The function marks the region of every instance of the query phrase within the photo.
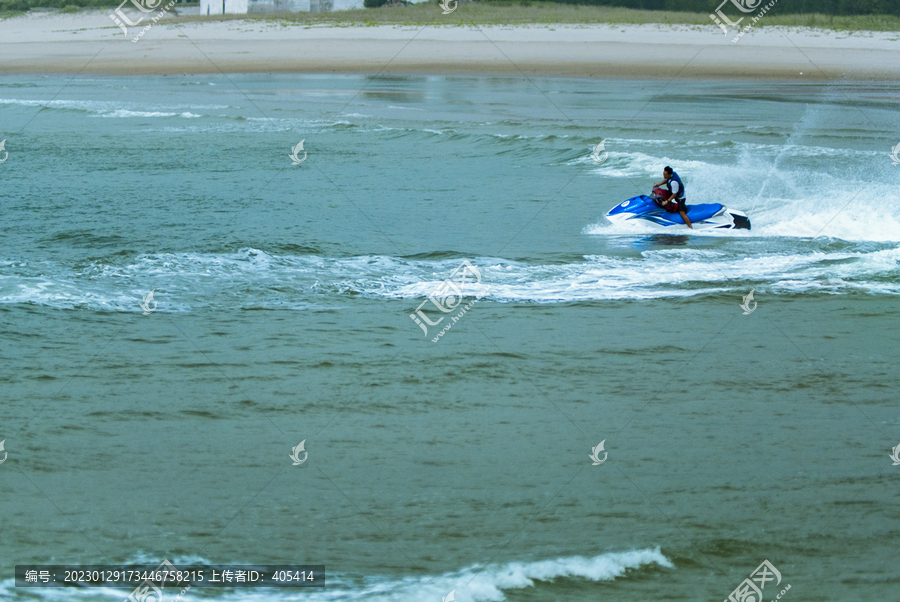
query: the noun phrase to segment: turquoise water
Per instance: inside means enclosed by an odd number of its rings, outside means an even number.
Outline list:
[[[8,157],[1,165],[4,229],[0,245],[0,318],[2,322],[0,433],[8,458],[0,467],[0,598],[105,601],[124,598],[123,590],[15,589],[10,578],[15,564],[197,563],[325,564],[330,586],[312,592],[191,590],[183,600],[439,600],[454,589],[456,600],[722,600],[766,558],[781,571],[787,600],[894,599],[900,579],[896,557],[898,469],[888,455],[900,441],[897,399],[900,196],[889,152],[898,138],[897,86],[490,78],[235,75],[125,78],[0,78],[0,112]],[[691,203],[722,202],[751,216],[752,231],[705,233],[609,225],[602,215],[623,199],[646,192],[668,163],[683,176]],[[476,302],[435,344],[409,317],[466,258],[480,273]],[[289,452],[303,440],[309,461],[293,467]],[[588,455],[603,440],[609,460],[594,467]],[[589,153],[603,139],[609,158],[596,166]],[[307,158],[296,166],[287,155],[302,139]],[[757,309],[745,316],[739,304],[752,289]]]

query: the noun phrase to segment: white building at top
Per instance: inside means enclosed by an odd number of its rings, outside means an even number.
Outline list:
[[[200,0],[200,15],[232,14],[306,12],[321,12],[337,10],[363,9],[363,0]]]

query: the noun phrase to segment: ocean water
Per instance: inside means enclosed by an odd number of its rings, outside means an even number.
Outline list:
[[[3,231],[0,237],[0,435],[7,458],[0,466],[0,600],[99,601],[124,599],[124,588],[15,588],[11,575],[16,564],[249,563],[326,565],[325,589],[192,589],[181,600],[436,601],[452,592],[458,601],[724,600],[766,558],[782,578],[764,589],[764,599],[800,600],[899,600],[900,470],[889,457],[899,443],[900,171],[888,155],[900,139],[897,84],[526,79],[508,78],[233,75],[125,78],[0,77],[0,122]],[[706,232],[608,224],[603,213],[626,198],[647,192],[666,164],[682,174],[690,203],[720,202],[749,214],[752,231]],[[481,281],[465,299],[468,310],[424,331],[410,317],[420,306],[435,321],[440,313],[425,301],[467,259]],[[309,459],[295,467],[289,454],[303,440]],[[608,154],[598,166],[589,153],[601,140]],[[602,440],[607,460],[596,466],[589,456]],[[302,139],[301,164],[288,157]]]

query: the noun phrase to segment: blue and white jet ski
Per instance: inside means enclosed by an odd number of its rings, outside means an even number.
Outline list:
[[[668,212],[663,208],[656,204],[650,196],[640,195],[624,201],[610,210],[605,217],[611,222],[615,224],[630,222],[651,223],[667,227],[672,226],[686,226],[680,214]],[[688,205],[687,215],[695,230],[718,229],[745,229],[750,230],[750,221],[746,214],[740,211],[729,209],[718,203],[706,204]]]

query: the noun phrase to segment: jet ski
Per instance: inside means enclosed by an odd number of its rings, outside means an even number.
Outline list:
[[[684,226],[685,222],[679,213],[670,213],[656,203],[651,196],[641,195],[626,200],[611,209],[605,216],[610,222],[617,224],[633,221],[645,223],[651,223],[663,226]],[[715,229],[745,229],[750,230],[750,221],[746,214],[740,211],[729,209],[718,203],[688,205],[687,215],[694,229],[698,230]]]

